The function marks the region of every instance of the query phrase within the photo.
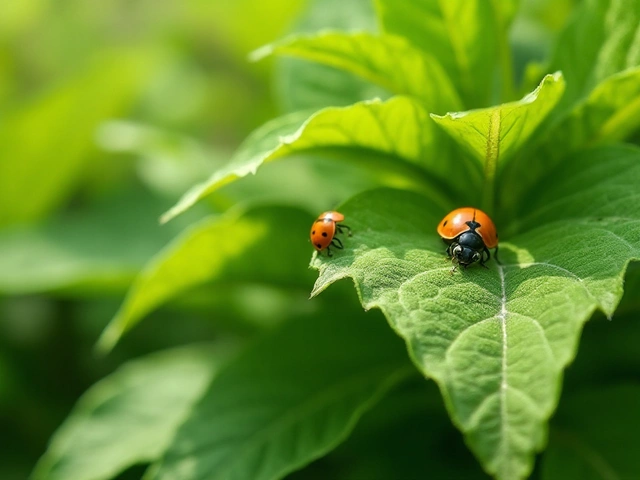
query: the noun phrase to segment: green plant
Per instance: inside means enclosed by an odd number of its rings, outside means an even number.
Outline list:
[[[640,1],[587,0],[579,6],[559,36],[547,64],[530,66],[517,88],[507,34],[519,3],[466,0],[376,1],[381,33],[332,31],[296,35],[256,51],[254,59],[270,55],[293,56],[357,75],[351,104],[291,113],[265,124],[247,139],[230,163],[188,192],[162,219],[166,222],[217,190],[234,193],[232,183],[277,159],[293,156],[300,162],[313,154],[352,166],[323,185],[342,184],[342,175],[368,175],[377,188],[363,190],[339,205],[355,235],[331,258],[314,254],[310,265],[320,273],[311,294],[314,298],[338,280],[351,277],[364,310],[381,309],[391,328],[377,315],[357,312],[345,288],[331,288],[313,310],[297,314],[237,353],[226,346],[213,354],[174,352],[162,360],[185,368],[200,381],[177,387],[175,403],[157,404],[157,411],[138,416],[127,411],[139,402],[135,379],[160,386],[156,370],[141,363],[112,375],[87,394],[54,439],[34,478],[108,478],[135,462],[149,462],[148,479],[277,479],[324,455],[344,441],[363,413],[395,387],[382,403],[377,438],[405,419],[438,410],[435,391],[423,389],[421,376],[436,381],[448,413],[486,473],[500,480],[527,478],[533,472],[535,456],[551,443],[536,474],[543,478],[629,478],[640,471],[634,451],[640,390],[636,383],[571,394],[550,437],[547,425],[560,400],[563,372],[575,358],[584,323],[600,311],[610,319],[621,301],[625,274],[631,261],[640,259],[640,149],[629,139],[640,127]],[[312,217],[297,206],[266,206],[258,201],[193,225],[147,265],[99,343],[107,351],[148,312],[196,287],[217,293],[231,283],[268,283],[286,290],[298,290],[310,281],[305,265],[310,249],[304,242]],[[493,216],[499,231],[501,262],[451,275],[435,227],[447,211],[464,205],[478,205]],[[483,475],[472,465],[433,458],[433,466],[406,459],[398,451],[395,458],[413,473],[432,471],[438,476]],[[369,467],[362,461],[360,475],[388,479],[398,464]],[[116,419],[140,418],[137,432],[123,440]],[[580,422],[596,409],[605,410],[593,429]],[[358,467],[336,469],[335,479],[358,473]],[[85,459],[101,451],[84,476]],[[627,419],[605,406],[619,404]],[[330,198],[326,191],[310,191],[311,197]],[[383,99],[365,99],[374,89]],[[391,330],[406,342],[407,353]],[[286,68],[306,68],[303,62]]]

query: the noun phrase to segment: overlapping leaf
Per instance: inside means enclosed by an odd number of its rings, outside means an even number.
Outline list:
[[[180,423],[203,393],[222,360],[230,354],[231,349],[227,347],[198,346],[167,351],[130,362],[91,388],[81,399],[69,417],[55,435],[47,451],[38,464],[33,475],[33,479],[88,480],[110,479],[127,468],[138,463],[154,461],[163,454]]]
[[[255,172],[263,164],[294,153],[319,152],[330,154],[342,154],[342,160],[360,163],[368,168],[380,170],[385,184],[423,190],[441,204],[446,203],[450,193],[442,184],[449,181],[452,152],[450,143],[430,120],[422,104],[414,99],[400,96],[384,102],[375,100],[358,103],[345,108],[328,108],[315,113],[302,123],[300,115],[290,116],[267,125],[250,137],[228,165],[214,173],[208,181],[194,187],[183,196],[178,203],[163,216],[163,221],[167,221],[184,211],[202,198],[231,181]],[[473,191],[468,186],[480,183],[481,171],[462,154],[456,159],[459,166],[467,166],[467,186],[452,182],[449,188],[463,197]]]
[[[135,283],[120,310],[102,334],[99,344],[102,349],[110,349],[126,331],[130,329],[145,315],[182,292],[205,283],[218,281],[265,282],[289,286],[301,285],[308,276],[304,268],[309,250],[306,240],[311,217],[296,208],[259,207],[243,215],[231,214],[220,218],[206,219],[185,232],[148,264]]]
[[[385,88],[393,94],[410,95],[422,100],[429,112],[443,113],[460,110],[462,106],[459,97],[446,73],[435,58],[415,48],[403,38],[390,35],[378,36],[367,33],[353,33],[325,32],[314,36],[295,36],[264,47],[254,52],[253,59],[259,59],[272,53],[298,57],[322,63],[351,72]]]
[[[409,2],[399,2],[395,0],[377,0],[377,5],[383,29],[387,32],[405,36],[414,44],[435,57],[443,66],[458,88],[467,108],[474,108],[488,105],[491,94],[496,65],[499,59],[504,63],[506,86],[507,91],[511,82],[510,54],[505,45],[506,26],[515,12],[514,2],[489,2],[478,0],[420,0]]]
[[[413,371],[401,342],[389,331],[382,318],[370,315],[344,313],[351,306],[342,298],[312,317],[301,318],[289,323],[248,351],[216,376],[208,391],[178,432],[168,453],[150,478],[162,480],[176,478],[198,480],[270,480],[284,477],[287,473],[322,455],[339,443],[349,434],[360,415],[390,387]]]
[[[623,273],[629,260],[640,258],[640,213],[637,195],[640,190],[640,150],[629,147],[613,147],[593,150],[571,158],[557,176],[539,189],[539,202],[531,206],[529,218],[512,230],[521,234],[502,236],[502,264],[492,263],[490,270],[471,268],[452,275],[434,228],[445,213],[419,195],[385,190],[362,194],[341,207],[355,232],[344,250],[329,260],[317,256],[312,263],[321,271],[313,293],[318,294],[331,283],[343,277],[353,277],[365,308],[379,307],[385,313],[394,329],[407,341],[416,366],[439,383],[452,417],[487,471],[500,479],[526,478],[532,468],[534,456],[546,443],[546,423],[558,400],[562,370],[573,357],[582,325],[597,307],[611,316],[621,296]],[[567,172],[580,172],[569,182]]]
[[[564,399],[551,432],[549,446],[543,457],[541,475],[542,480],[588,480],[611,479],[633,479],[640,470],[640,460],[635,449],[637,442],[637,433],[640,428],[640,417],[637,406],[640,402],[640,386],[630,383],[576,394]]]

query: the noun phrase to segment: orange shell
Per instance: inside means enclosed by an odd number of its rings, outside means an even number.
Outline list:
[[[477,208],[469,207],[459,208],[454,210],[444,217],[442,221],[438,224],[437,231],[440,236],[447,240],[451,240],[466,231],[471,229],[465,222],[476,220],[474,221],[481,225],[475,230],[482,238],[487,248],[495,248],[498,244],[498,235],[494,223],[487,214]]]

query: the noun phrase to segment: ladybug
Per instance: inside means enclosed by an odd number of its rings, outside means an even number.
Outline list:
[[[328,211],[323,213],[316,219],[311,228],[310,235],[311,242],[316,250],[320,252],[326,249],[328,256],[332,256],[330,246],[340,249],[344,248],[341,240],[336,237],[336,231],[341,234],[346,229],[351,237],[351,229],[346,225],[338,223],[344,221],[344,215],[335,211]]]
[[[479,262],[481,266],[487,268],[484,263],[491,258],[489,248],[495,248],[494,254],[497,261],[498,245],[498,236],[494,223],[487,214],[478,209],[469,207],[455,209],[444,217],[437,227],[437,232],[448,246],[447,253],[454,263],[461,265],[465,268],[474,263]]]

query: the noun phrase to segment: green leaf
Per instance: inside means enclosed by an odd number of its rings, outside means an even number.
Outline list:
[[[434,120],[479,161],[483,168],[485,177],[484,206],[490,212],[493,208],[494,183],[497,170],[518,152],[557,103],[564,90],[564,83],[561,73],[556,73],[545,77],[537,88],[521,100],[494,107],[466,112],[451,113],[444,116],[430,115]]]
[[[502,6],[499,2],[490,2],[479,0],[417,0],[410,2],[399,2],[395,0],[377,0],[378,12],[384,31],[404,36],[418,47],[432,55],[442,64],[451,79],[457,82],[456,86],[468,108],[484,106],[489,104],[494,79],[495,67],[492,61],[497,58],[506,29],[505,23],[514,12],[513,2],[509,2]],[[505,49],[505,62],[510,53]],[[511,76],[510,63],[508,69]]]
[[[233,212],[222,217],[205,219],[187,230],[149,262],[132,287],[122,307],[104,331],[99,341],[99,347],[104,350],[110,350],[123,334],[127,332],[147,314],[162,304],[193,287],[214,282],[264,282],[289,286],[303,285],[310,277],[304,268],[311,250],[308,240],[308,230],[313,218],[298,209],[283,207],[264,207],[256,208],[242,215]]]
[[[541,451],[546,441],[546,424],[558,400],[562,370],[574,357],[582,325],[598,307],[611,317],[622,294],[623,275],[629,260],[640,258],[640,211],[637,196],[640,189],[640,150],[630,147],[610,147],[588,151],[567,160],[562,171],[554,172],[539,188],[537,202],[530,204],[530,213],[520,224],[500,229],[502,265],[492,261],[488,270],[473,267],[453,274],[435,229],[445,212],[418,194],[381,189],[357,196],[341,207],[354,233],[331,259],[316,255],[311,264],[321,271],[312,294],[316,295],[340,278],[352,277],[365,308],[381,308],[393,328],[407,341],[413,360],[421,371],[439,384],[454,423],[464,432],[468,443],[487,472],[499,479],[515,480],[529,475],[535,453]]]
[[[51,219],[47,222],[37,226],[18,226],[0,230],[0,292],[12,294],[24,294],[64,290],[77,293],[89,291],[100,292],[114,291],[121,292],[125,290],[148,258],[159,250],[177,233],[179,225],[162,228],[157,223],[156,218],[168,203],[140,192],[125,192],[108,197],[90,206]]]
[[[275,64],[275,88],[278,99],[284,111],[289,112],[310,109],[316,110],[330,106],[345,106],[361,101],[378,97],[387,99],[389,95],[382,89],[349,73],[329,66],[293,58],[281,58]],[[369,1],[355,0],[307,0],[304,13],[294,27],[293,32],[310,34],[325,29],[345,31],[367,31],[372,32],[376,30],[376,20],[372,5]],[[273,36],[266,41],[272,41],[277,37]]]
[[[150,60],[137,57],[121,56],[102,60],[86,74],[51,92],[37,101],[4,113],[0,126],[0,225],[32,221],[42,217],[54,209],[70,195],[87,167],[87,163],[95,153],[93,134],[99,123],[111,117],[124,114],[130,107],[149,69]]]
[[[519,185],[508,191],[499,209],[504,212],[511,211],[510,216],[516,216],[528,204],[524,199],[528,195],[536,196],[535,189],[541,177],[561,163],[565,156],[585,147],[624,139],[640,127],[640,68],[633,68],[609,77],[594,88],[587,98],[577,104],[573,109],[549,124],[545,132],[540,135],[532,152],[524,155],[506,167],[501,178],[502,185]]]
[[[414,96],[424,102],[428,111],[442,113],[461,109],[461,102],[447,75],[436,59],[412,46],[404,38],[391,35],[378,36],[368,33],[356,33],[324,32],[314,36],[294,36],[279,42],[263,47],[252,54],[252,59],[257,60],[273,54],[288,55],[302,58],[346,70],[383,87],[391,93]]]
[[[567,83],[567,91],[560,104],[560,112],[588,95],[590,91],[606,78],[625,69],[640,65],[640,0],[584,0],[578,9],[572,20],[560,35],[550,65],[551,71],[562,70]]]
[[[255,172],[263,164],[291,154],[306,152],[313,153],[342,154],[341,160],[361,163],[369,169],[378,168],[385,179],[386,185],[420,189],[433,196],[434,200],[442,204],[448,202],[449,191],[444,189],[442,184],[450,177],[450,167],[444,159],[449,157],[451,147],[438,129],[430,122],[426,111],[420,103],[408,97],[395,97],[385,102],[375,100],[363,102],[345,108],[327,108],[316,113],[301,124],[301,114],[290,115],[266,124],[249,137],[228,165],[214,173],[207,181],[192,188],[161,219],[165,222],[186,210],[199,200],[229,182]],[[480,182],[480,170],[462,155],[457,162],[468,167],[468,186]],[[451,185],[451,190],[458,190],[461,196],[471,190],[455,183]]]
[[[640,458],[637,454],[639,448],[638,433],[640,429],[640,414],[637,407],[640,403],[640,387],[636,384],[603,387],[596,390],[586,391],[563,399],[551,432],[549,446],[542,459],[541,478],[545,480],[574,480],[625,479],[635,478],[640,470]]]
[[[83,396],[65,422],[54,435],[47,451],[38,463],[32,476],[33,480],[45,479],[50,480],[93,480],[110,479],[128,467],[140,463],[151,462],[160,457],[168,446],[176,430],[185,416],[204,392],[222,359],[229,355],[230,349],[208,346],[192,346],[154,354],[130,362],[89,389]]]
[[[291,321],[248,351],[218,375],[203,398],[180,429],[153,479],[213,480],[218,479],[239,479],[266,480],[280,478],[327,452],[347,437],[362,413],[393,385],[415,371],[408,361],[403,345],[386,327],[381,317],[348,311],[349,303],[340,298],[330,303],[315,316]]]

